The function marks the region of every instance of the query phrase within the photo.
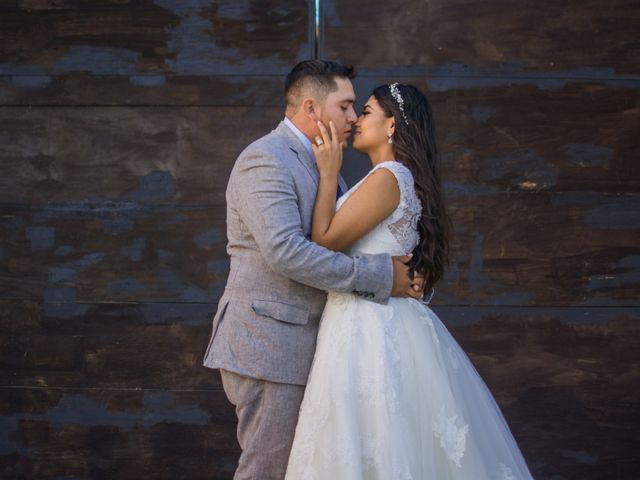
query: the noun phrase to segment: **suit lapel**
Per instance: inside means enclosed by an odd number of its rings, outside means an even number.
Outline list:
[[[313,159],[309,155],[305,147],[297,137],[285,123],[281,121],[275,131],[278,134],[286,139],[290,149],[295,153],[298,159],[303,165],[313,180],[317,188],[319,181],[319,173],[316,165]]]

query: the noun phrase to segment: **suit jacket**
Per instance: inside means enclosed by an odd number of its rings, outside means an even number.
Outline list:
[[[318,168],[300,141],[283,121],[276,129],[249,145],[239,156],[232,170],[226,192],[228,253],[230,257],[230,272],[213,321],[211,338],[204,360],[205,367],[226,369],[245,376],[283,383],[305,385],[314,354],[320,318],[325,304],[327,291],[350,292],[375,302],[387,303],[392,287],[393,275],[391,258],[388,254],[350,256],[329,250],[310,241],[312,213],[319,180]],[[341,188],[346,192],[346,185],[341,177]]]

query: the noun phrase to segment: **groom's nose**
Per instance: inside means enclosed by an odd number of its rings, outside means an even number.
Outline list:
[[[354,108],[352,107],[354,106],[350,106],[348,111],[348,115],[347,122],[352,125],[353,124],[357,121],[358,118]]]

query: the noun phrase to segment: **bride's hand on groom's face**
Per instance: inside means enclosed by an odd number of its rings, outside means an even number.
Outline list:
[[[317,166],[321,176],[333,177],[337,178],[339,174],[342,165],[343,153],[343,147],[341,143],[338,139],[338,135],[333,121],[329,123],[330,133],[323,123],[319,121],[317,123],[321,135],[315,137],[315,141],[312,146],[316,161]]]

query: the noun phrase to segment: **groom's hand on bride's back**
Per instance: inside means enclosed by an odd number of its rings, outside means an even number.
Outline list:
[[[424,276],[417,274],[412,277],[410,268],[408,265],[412,255],[406,255],[402,256],[396,256],[392,257],[393,265],[393,284],[391,296],[396,297],[411,297],[417,299],[421,299],[423,295],[424,285]]]

